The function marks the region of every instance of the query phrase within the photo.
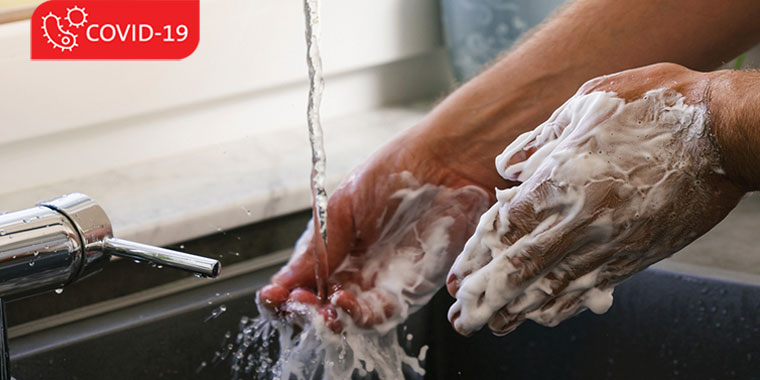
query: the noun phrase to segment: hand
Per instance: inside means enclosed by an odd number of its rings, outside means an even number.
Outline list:
[[[297,243],[294,254],[289,263],[272,278],[272,284],[261,290],[258,296],[261,303],[277,314],[288,317],[298,323],[303,323],[304,304],[314,306],[308,310],[318,310],[333,330],[338,331],[343,327],[338,311],[343,311],[360,327],[391,328],[428,300],[444,284],[446,274],[465,241],[473,233],[478,217],[492,201],[483,189],[493,186],[473,181],[483,169],[471,170],[468,178],[459,175],[451,168],[441,164],[419,140],[407,133],[378,152],[365,164],[355,170],[330,198],[328,206],[328,228],[329,298],[324,304],[318,301],[315,289],[314,249],[318,246],[312,222]]]
[[[550,327],[588,308],[597,313],[605,312],[612,302],[612,289],[618,283],[655,262],[671,255],[710,229],[727,215],[745,191],[725,174],[711,128],[717,128],[710,116],[711,74],[698,73],[673,64],[659,64],[595,79],[588,82],[545,123],[518,138],[497,158],[497,169],[503,178],[522,182],[518,187],[497,191],[497,202],[482,218],[476,232],[454,264],[447,284],[449,292],[458,299],[449,312],[449,318],[456,330],[463,334],[473,333],[485,324],[496,333],[507,334],[527,318]]]

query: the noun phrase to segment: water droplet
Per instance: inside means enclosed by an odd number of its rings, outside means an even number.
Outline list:
[[[30,261],[29,264],[30,267],[32,267],[36,264],[35,263],[34,261]]]
[[[179,246],[180,249],[184,249],[185,247],[183,244]]]
[[[35,251],[33,254],[34,257],[35,255],[35,257],[39,255],[39,251]]]
[[[162,265],[158,265],[156,266],[158,269],[162,269],[164,267]]]
[[[23,221],[23,223],[28,224],[30,223],[30,220],[25,218],[21,221]]]
[[[62,294],[63,292],[63,288],[57,288],[56,290],[55,288],[55,293],[58,294]]]
[[[0,230],[0,236],[5,236],[7,234],[4,230]]]
[[[225,305],[220,305],[219,307],[213,310],[212,311],[210,315],[204,320],[204,322],[208,322],[209,320],[214,319],[218,317],[225,312],[226,312],[227,309]],[[232,334],[228,331],[226,335],[225,333],[225,338],[229,339],[231,335]]]

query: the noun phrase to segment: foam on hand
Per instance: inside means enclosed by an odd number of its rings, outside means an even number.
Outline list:
[[[477,228],[451,270],[451,274],[458,282],[457,300],[449,310],[449,318],[460,333],[472,333],[488,323],[492,330],[505,333],[515,326],[497,321],[530,319],[550,327],[586,309],[603,314],[612,305],[612,287],[635,272],[673,253],[695,238],[700,228],[687,221],[700,219],[699,208],[707,203],[710,191],[700,179],[721,171],[717,152],[710,140],[706,107],[687,104],[683,96],[671,90],[661,89],[648,92],[641,99],[629,102],[609,92],[578,93],[557,110],[547,122],[519,137],[496,158],[496,168],[504,179],[522,182],[520,186],[496,191],[497,201],[481,218]],[[528,159],[518,163],[512,157],[533,152]],[[654,234],[653,221],[663,222]]]
[[[248,367],[275,374],[275,379],[347,379],[354,375],[362,377],[374,372],[381,379],[403,379],[405,369],[421,375],[425,373],[420,361],[425,359],[426,346],[415,356],[407,354],[399,343],[397,328],[411,314],[426,304],[445,282],[446,275],[467,236],[474,232],[476,217],[488,207],[488,195],[475,185],[455,189],[420,183],[407,171],[392,176],[389,181],[399,185],[376,225],[384,227],[376,242],[359,255],[348,255],[330,277],[330,282],[342,284],[342,289],[354,294],[364,316],[373,319],[355,324],[352,317],[338,309],[342,331],[337,334],[327,326],[321,315],[312,306],[288,302],[289,315],[297,320],[297,325],[270,314],[266,307],[259,307],[262,317],[246,322],[238,347],[232,356],[242,358],[240,363],[234,364],[239,372]],[[310,222],[296,249],[310,241],[314,225]],[[276,344],[262,345],[262,341],[276,336]],[[278,346],[276,358],[270,359],[272,346]],[[348,275],[354,280],[357,273],[359,280],[340,281]],[[265,352],[251,352],[259,347],[267,347]]]

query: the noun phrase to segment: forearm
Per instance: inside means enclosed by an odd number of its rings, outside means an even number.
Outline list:
[[[725,70],[713,73],[710,87],[709,108],[711,113],[712,129],[719,146],[722,164],[728,176],[745,187],[749,191],[760,190],[760,127],[760,72]]]
[[[584,82],[594,77],[657,62],[670,61],[695,69],[703,70],[713,68],[750,47],[760,34],[760,2],[753,0],[718,2],[710,0],[688,0],[623,2],[611,0],[576,0],[540,27],[532,35],[484,72],[450,95],[413,133],[424,137],[429,149],[436,150],[445,164],[452,166],[492,165],[494,157],[519,134],[534,127],[544,120]],[[490,177],[484,180],[489,186],[499,179]]]

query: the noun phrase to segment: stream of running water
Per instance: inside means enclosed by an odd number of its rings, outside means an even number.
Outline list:
[[[317,294],[321,302],[326,302],[327,292],[328,264],[327,259],[327,215],[328,197],[325,189],[326,157],[324,145],[323,132],[320,120],[320,107],[324,83],[321,58],[319,47],[320,27],[318,0],[304,0],[304,9],[306,24],[307,61],[309,78],[309,87],[307,117],[308,128],[312,154],[311,186],[313,201],[313,211],[315,238],[314,252],[315,258],[315,275],[317,286]]]

